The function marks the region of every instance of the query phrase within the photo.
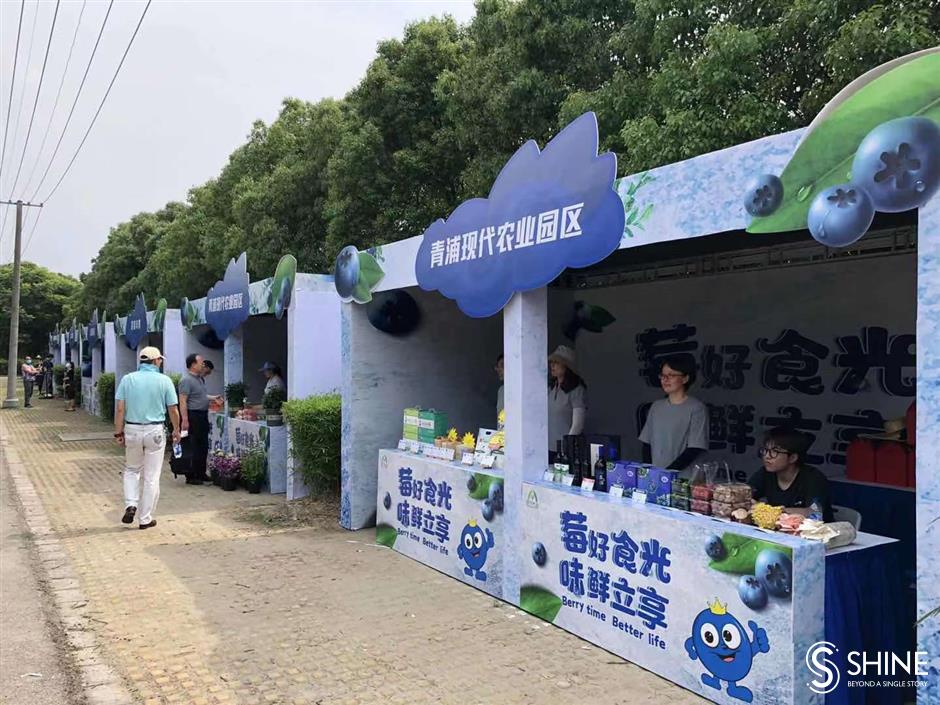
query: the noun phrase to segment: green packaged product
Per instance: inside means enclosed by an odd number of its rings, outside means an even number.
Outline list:
[[[668,507],[671,506],[671,494],[658,494],[655,498],[655,503],[660,506]]]
[[[676,495],[687,498],[690,498],[690,481],[687,479],[676,477],[672,479],[671,492],[674,496]]]
[[[680,496],[672,495],[672,502],[671,506],[675,508],[684,510],[689,511],[690,509],[691,503],[689,498]]]
[[[448,430],[448,420],[446,414],[432,409],[422,409],[420,412],[420,422],[419,426],[421,430],[433,434],[434,438],[445,435]]]

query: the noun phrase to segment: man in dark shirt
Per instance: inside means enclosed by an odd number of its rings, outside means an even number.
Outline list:
[[[787,428],[779,427],[770,430],[765,436],[764,443],[759,453],[763,461],[763,468],[754,473],[749,480],[754,499],[763,501],[774,506],[784,506],[786,512],[808,516],[813,513],[814,503],[822,515],[823,521],[829,522],[834,521],[827,478],[817,468],[805,464],[804,459],[811,443],[805,434]]]
[[[206,466],[210,428],[208,420],[209,399],[205,387],[205,382],[202,376],[203,360],[199,354],[189,354],[186,359],[187,370],[182,377],[179,384],[179,396],[182,430],[188,432],[189,444],[192,451],[191,462],[191,470],[186,480],[187,484],[200,484],[209,479],[206,475]]]

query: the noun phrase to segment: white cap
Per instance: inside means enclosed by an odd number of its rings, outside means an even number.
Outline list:
[[[164,358],[158,348],[153,346],[146,346],[140,351],[139,358],[140,362],[150,362]]]

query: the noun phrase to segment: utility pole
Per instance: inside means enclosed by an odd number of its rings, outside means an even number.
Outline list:
[[[16,214],[13,267],[11,285],[12,291],[10,313],[10,333],[8,357],[7,396],[3,403],[3,408],[15,408],[19,405],[16,389],[19,368],[18,363],[18,344],[19,322],[21,249],[22,227],[22,207],[36,207],[41,208],[43,204],[34,204],[18,200],[14,201],[0,201],[2,205],[16,205]]]

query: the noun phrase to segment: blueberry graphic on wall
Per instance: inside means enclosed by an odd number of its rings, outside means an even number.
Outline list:
[[[757,556],[755,567],[755,573],[770,595],[783,598],[790,597],[792,589],[792,564],[790,558],[782,552],[770,549],[764,549]]]
[[[486,573],[482,570],[487,560],[489,550],[493,548],[495,544],[494,535],[490,529],[483,529],[476,525],[476,520],[472,520],[463,528],[457,553],[466,564],[464,570],[465,574],[478,580],[485,582],[487,578]]]
[[[870,226],[874,217],[874,208],[871,198],[865,190],[853,184],[845,184],[824,190],[814,199],[808,214],[808,227],[814,239],[822,244],[832,247],[845,247],[855,242],[863,236]]]
[[[726,548],[721,538],[721,537],[714,535],[707,540],[705,547],[706,554],[713,560],[718,561],[722,560],[727,554]]]
[[[723,680],[727,685],[727,695],[748,704],[753,701],[753,694],[750,689],[739,684],[751,670],[754,657],[760,653],[768,653],[770,649],[769,641],[765,630],[761,628],[752,620],[747,623],[753,638],[749,637],[742,624],[717,600],[697,615],[692,626],[692,635],[685,641],[685,648],[691,660],[699,659],[708,672],[701,675],[701,682],[711,688],[721,691]]]
[[[399,336],[407,335],[416,329],[420,321],[420,312],[417,303],[411,295],[401,289],[376,293],[367,305],[367,316],[372,326],[381,331],[390,335]]]
[[[767,592],[762,582],[756,576],[750,575],[740,577],[738,585],[738,590],[739,596],[744,604],[748,607],[754,610],[761,610],[768,604],[768,597]]]
[[[928,117],[906,117],[887,121],[875,128],[862,140],[852,163],[852,181],[868,191],[877,212],[899,212],[919,207],[928,201],[940,186],[940,126]]]
[[[761,217],[770,215],[778,208],[783,199],[784,191],[783,184],[779,177],[771,174],[762,174],[754,177],[748,182],[745,191],[744,208],[750,215]]]
[[[354,301],[361,304],[369,303],[372,299],[371,291],[381,280],[384,276],[384,272],[373,255],[368,252],[361,252],[354,246],[350,245],[342,249],[337,257],[334,269],[334,284],[337,292],[344,302]]]
[[[536,542],[533,546],[532,551],[532,557],[535,564],[539,566],[544,566],[547,561],[547,553],[544,544],[540,542]]]

